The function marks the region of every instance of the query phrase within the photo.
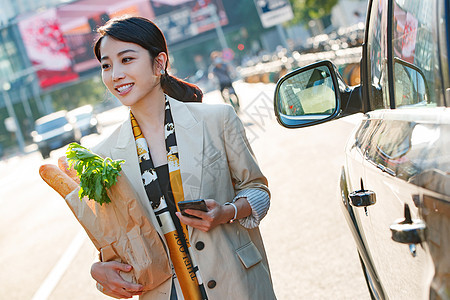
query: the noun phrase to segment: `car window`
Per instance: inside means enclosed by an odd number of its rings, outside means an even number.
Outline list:
[[[394,64],[393,68],[394,72],[394,94],[395,107],[407,108],[422,107],[433,107],[442,102],[441,71],[439,66],[438,45],[435,26],[436,22],[435,6],[432,1],[423,1],[395,0],[393,4],[393,43]]]
[[[36,131],[40,134],[50,131],[57,128],[64,127],[68,122],[66,118],[65,117],[61,117],[47,122],[36,125]]]
[[[387,72],[386,68],[387,62],[387,42],[385,33],[387,25],[387,1],[383,0],[374,0],[371,10],[368,28],[367,51],[368,55],[367,62],[367,67],[369,78],[368,87],[369,101],[371,110],[389,108],[389,97],[387,81]]]
[[[442,69],[442,80],[444,85],[442,90],[446,91],[444,102],[443,104],[450,107],[450,62],[449,58],[450,48],[450,37],[449,39],[450,31],[450,3],[443,1],[438,1],[438,16],[439,44],[441,64],[440,65]]]

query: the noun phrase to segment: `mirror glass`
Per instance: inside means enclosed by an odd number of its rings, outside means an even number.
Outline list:
[[[278,91],[278,111],[283,121],[289,122],[289,120],[299,123],[308,123],[326,118],[332,115],[337,110],[337,99],[332,77],[329,68],[325,64],[312,69],[308,69],[292,75],[282,82]]]

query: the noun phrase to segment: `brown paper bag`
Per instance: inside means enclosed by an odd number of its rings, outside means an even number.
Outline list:
[[[126,177],[121,173],[117,183],[107,192],[112,202],[101,205],[86,197],[80,200],[78,195],[79,187],[67,195],[65,199],[68,205],[96,247],[101,253],[102,261],[110,261],[114,260],[132,265],[132,271],[127,273],[121,272],[122,277],[129,282],[139,283],[144,286],[144,291],[152,290],[168,279],[172,275],[168,261],[168,257],[161,239],[153,225],[149,221],[144,210]]]

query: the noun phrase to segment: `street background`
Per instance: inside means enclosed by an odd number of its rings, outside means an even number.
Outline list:
[[[278,299],[369,299],[355,246],[339,206],[338,184],[340,169],[344,159],[344,144],[361,115],[352,116],[317,126],[294,130],[281,127],[276,121],[273,112],[273,100],[274,84],[235,82],[236,90],[241,99],[241,118],[246,128],[247,135],[262,169],[269,181],[272,199],[270,211],[260,226],[266,248],[275,289]],[[39,152],[34,151],[25,155],[11,157],[0,162],[0,266],[0,298],[9,300],[36,299],[110,299],[96,290],[94,282],[89,273],[90,267],[97,256],[97,252],[62,198],[42,181],[38,173],[39,166],[44,163],[57,163],[57,158],[64,154],[65,147],[52,152],[49,159],[43,160]],[[90,135],[82,138],[82,144],[88,147],[95,145],[126,117],[127,109],[120,107],[101,114],[99,118],[104,127],[102,135]],[[204,103],[218,103],[222,101],[218,90],[205,94]]]
[[[117,100],[109,93],[101,82],[100,68],[92,50],[93,42],[97,37],[96,30],[108,20],[126,14],[148,18],[157,24],[164,34],[168,47],[169,62],[168,73],[197,85],[206,93],[217,89],[218,83],[212,75],[212,52],[220,51],[222,59],[230,69],[234,80],[241,80],[248,83],[276,83],[280,77],[290,71],[317,61],[326,59],[333,61],[347,85],[359,85],[359,67],[364,31],[364,23],[368,0],[333,0],[313,1],[279,0],[75,0],[0,0],[1,11],[0,16],[0,159],[20,153],[30,152],[25,148],[33,144],[40,144],[44,157],[48,156],[41,140],[46,130],[40,126],[40,118],[63,109],[73,114],[73,109],[92,104],[95,113],[103,112],[108,105]]]
[[[315,1],[281,0],[272,1],[248,0],[33,0],[0,0],[0,156],[0,300],[110,299],[97,291],[88,271],[98,255],[96,250],[62,198],[42,181],[37,171],[42,163],[54,163],[65,153],[65,147],[52,151],[49,158],[43,159],[36,146],[43,134],[35,132],[37,119],[56,111],[74,109],[88,104],[92,106],[103,129],[101,135],[93,134],[83,137],[80,143],[90,148],[109,134],[127,115],[127,109],[117,105],[118,101],[105,88],[101,81],[98,63],[92,52],[92,42],[96,37],[95,30],[107,20],[124,13],[147,17],[161,27],[168,43],[171,67],[169,73],[199,86],[205,93],[204,103],[221,103],[222,99],[211,72],[211,51],[221,50],[223,59],[233,71],[236,90],[241,100],[241,118],[245,126],[247,135],[262,169],[269,181],[272,199],[271,209],[260,226],[266,248],[277,299],[369,299],[355,246],[339,206],[338,183],[346,139],[361,116],[347,117],[318,126],[295,130],[286,129],[277,124],[273,110],[273,96],[276,81],[288,72],[316,61],[327,59],[333,61],[348,85],[359,85],[359,68],[367,0],[337,0]]]

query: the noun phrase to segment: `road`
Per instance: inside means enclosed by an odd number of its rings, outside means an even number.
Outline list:
[[[343,159],[343,150],[346,139],[360,116],[346,118],[318,126],[294,130],[286,129],[277,124],[272,109],[274,85],[237,83],[236,89],[240,96],[242,111],[240,116],[245,125],[248,137],[263,171],[268,178],[273,201],[268,214],[260,226],[266,247],[275,289],[278,299],[369,299],[354,243],[338,204],[338,180]],[[0,299],[16,300],[111,299],[98,293],[89,274],[90,266],[97,256],[97,252],[63,200],[41,180],[38,174],[38,167],[44,163],[54,163],[66,151],[62,148],[52,152],[50,158],[44,161],[38,152],[0,162],[0,266]],[[126,109],[119,108],[101,115],[103,123],[118,122],[126,117]],[[94,135],[84,137],[81,143],[88,147],[97,143],[117,125],[105,126],[102,136]],[[205,102],[221,102],[219,92],[215,91],[205,95]]]

